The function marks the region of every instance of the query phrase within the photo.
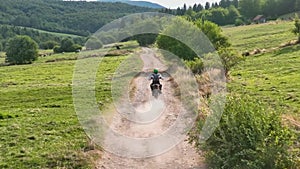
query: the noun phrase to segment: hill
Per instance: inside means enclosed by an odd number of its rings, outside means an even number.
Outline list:
[[[291,31],[292,28],[294,23],[290,21],[291,22],[285,22],[287,21],[279,22],[269,22],[265,24],[255,24],[246,26],[230,27],[224,27],[222,28],[225,35],[229,37],[230,42],[232,43],[234,48],[241,52],[247,51],[245,50],[251,51],[255,49],[263,49],[274,48],[280,46],[280,45],[289,41],[297,39]]]
[[[233,47],[240,51],[266,48],[267,52],[248,57],[242,62],[233,68],[230,73],[231,77],[231,81],[228,86],[231,93],[236,93],[242,95],[249,95],[262,101],[269,104],[277,110],[282,112],[284,120],[300,129],[300,122],[296,122],[300,120],[299,112],[300,108],[299,95],[300,87],[298,82],[299,80],[299,73],[298,65],[300,64],[299,53],[300,46],[298,45],[284,47],[283,44],[298,38],[290,32],[293,27],[293,22],[273,22],[267,24],[243,26],[229,28],[223,28],[225,34],[229,36],[229,38],[233,44]]]
[[[127,3],[127,4],[139,6],[143,7],[156,8],[158,9],[165,8],[165,7],[158,4],[145,1],[129,1],[125,3]]]
[[[293,22],[278,22],[259,25],[244,26],[224,29],[225,34],[230,35],[229,39],[231,40],[235,48],[239,50],[251,50],[257,48],[270,48],[273,50],[267,50],[267,52],[254,55],[248,57],[230,70],[230,81],[227,86],[230,93],[242,97],[249,96],[271,107],[281,115],[283,124],[289,126],[296,135],[296,140],[291,148],[291,152],[295,152],[297,155],[298,166],[299,166],[300,158],[299,154],[300,146],[299,147],[300,129],[300,102],[299,98],[300,94],[299,76],[300,52],[300,44],[285,47],[280,44],[297,39],[296,36],[291,33],[291,28],[293,28]]]
[[[149,12],[154,10],[154,9],[142,7],[134,6],[127,4],[116,2],[117,3],[99,2],[71,1],[45,0],[28,0],[24,1],[20,0],[12,0],[8,1],[2,1],[0,4],[0,24],[29,27],[54,32],[81,35],[86,36],[97,31],[100,27],[113,20],[132,13]]]
[[[97,1],[106,2],[119,2],[126,3],[131,5],[143,7],[154,8],[158,9],[165,8],[164,6],[163,8],[163,6],[156,3],[154,3],[146,1],[140,1],[124,0],[99,0]]]

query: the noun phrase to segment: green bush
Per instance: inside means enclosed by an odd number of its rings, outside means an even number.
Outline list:
[[[299,18],[297,14],[295,14],[295,23],[294,24],[295,26],[292,31],[294,34],[298,36],[298,42],[300,42],[300,22]]]
[[[96,38],[93,38],[93,37],[89,39],[88,40],[85,45],[87,49],[92,49],[90,50],[99,49],[103,47],[103,46],[102,42]]]
[[[138,41],[136,42],[138,42],[140,46],[148,46],[154,44],[158,35],[156,34],[146,33],[148,34],[141,34],[133,36],[133,39],[136,40]]]
[[[77,52],[82,50],[82,46],[78,44],[73,44],[75,45],[72,45],[70,53],[71,52]]]
[[[59,46],[55,46],[53,49],[54,53],[70,52],[77,52],[77,51],[82,49],[82,46],[74,43],[74,41],[70,38],[66,38],[62,40],[60,46],[59,48]]]
[[[231,48],[219,48],[218,52],[218,56],[219,55],[225,70],[225,74],[228,75],[228,73],[232,67],[239,63],[240,61],[244,59],[237,51]]]
[[[38,46],[36,42],[28,36],[16,36],[8,41],[6,49],[6,62],[13,64],[23,64],[32,63],[32,61],[36,60],[38,56]]]
[[[229,42],[227,37],[223,35],[221,27],[220,27],[216,24],[212,22],[205,20],[204,21],[200,19],[195,22],[195,23],[199,29],[200,28],[205,35],[206,35],[217,50],[222,47],[223,48],[230,47],[231,45]]]
[[[200,58],[196,58],[193,60],[189,61],[185,61],[185,63],[191,70],[194,74],[200,74],[202,72],[203,68],[203,65],[204,67],[202,60]]]
[[[289,151],[295,138],[293,133],[286,127],[281,124],[281,115],[267,106],[244,95],[243,98],[230,97],[227,102],[221,119],[219,125],[210,138],[202,145],[197,139],[193,138],[197,146],[206,150],[206,159],[210,168],[237,169],[277,169],[290,168],[288,169],[296,168],[294,155]],[[199,125],[203,123],[199,121]]]
[[[235,26],[240,26],[245,24],[243,20],[241,18],[237,18],[235,21]]]
[[[58,45],[58,43],[54,41],[47,41],[43,43],[41,43],[40,48],[43,49],[54,49],[54,47]]]
[[[54,53],[61,53],[62,52],[59,46],[55,46],[53,49]]]

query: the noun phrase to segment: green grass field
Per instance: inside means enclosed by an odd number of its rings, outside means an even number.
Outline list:
[[[254,97],[258,97],[263,101],[267,102],[276,107],[279,108],[279,107],[284,108],[284,113],[292,115],[297,119],[300,120],[300,98],[299,100],[300,94],[300,71],[299,67],[300,63],[300,45],[292,47],[288,47],[280,50],[265,54],[251,57],[248,58],[233,69],[231,73],[232,77],[232,81],[229,86],[231,92],[236,92],[242,95],[244,94],[248,94]]]
[[[75,61],[79,54],[65,53],[40,58],[32,65],[6,66],[0,67],[0,130],[1,134],[0,143],[0,168],[85,168],[92,167],[89,155],[84,151],[88,146],[89,142],[77,118],[74,108],[72,97],[72,80]],[[300,45],[285,48],[264,54],[248,57],[230,71],[231,78],[228,88],[230,92],[241,95],[247,94],[271,105],[296,121],[300,121],[300,75],[300,49]],[[276,47],[297,37],[290,32],[293,27],[293,22],[279,22],[278,24],[274,23],[227,28],[223,28],[224,32],[229,38],[235,48],[240,51]],[[105,57],[97,73],[96,94],[97,100],[103,104],[111,103],[110,90],[110,80],[118,66],[126,57],[128,53],[124,52],[117,57]],[[0,52],[0,63],[4,62],[4,55]],[[136,49],[136,43],[128,49],[131,50]]]
[[[267,53],[255,55],[248,57],[243,61],[234,67],[230,72],[230,81],[227,86],[230,93],[243,97],[244,95],[248,95],[274,108],[274,110],[282,114],[282,121],[287,125],[296,133],[298,140],[300,139],[300,78],[300,71],[299,67],[300,63],[300,45],[290,46],[291,47],[279,48]],[[288,31],[293,27],[293,22],[281,22],[275,25],[271,24],[255,25],[232,28],[233,29],[226,28],[225,31],[227,34],[231,35],[229,39],[233,42],[234,47],[239,50],[251,50],[257,48],[270,48],[277,47],[284,42],[297,39],[297,37]],[[291,151],[294,151],[297,155],[298,164],[300,162],[300,150],[299,141],[296,141]]]
[[[59,54],[41,58],[35,63],[30,65],[10,66],[4,66],[0,67],[0,130],[1,134],[0,143],[0,168],[83,168],[92,167],[88,157],[84,151],[88,146],[89,142],[84,132],[77,119],[73,104],[72,95],[72,79],[75,60],[78,54]],[[125,56],[120,56],[116,57],[104,57],[97,76],[97,81],[106,82],[96,86],[97,99],[104,103],[110,102],[110,91],[106,91],[110,86],[110,81],[105,80],[112,77],[113,73]],[[65,58],[58,61],[47,62],[57,58]]]
[[[299,69],[300,61],[299,54],[300,56],[300,46],[291,46],[293,47],[280,48],[268,53],[247,57],[246,60],[234,67],[231,72],[232,81],[229,85],[230,91],[241,94],[248,94],[269,103],[274,106],[284,108],[285,113],[291,115],[294,119],[300,120],[300,102],[299,97],[300,85],[299,83],[300,79],[299,75],[300,71]],[[229,39],[233,44],[236,49],[241,50],[260,48],[264,46],[268,48],[278,47],[282,43],[297,39],[296,35],[292,34],[291,30],[293,27],[293,22],[278,22],[278,24],[272,23],[244,26],[229,28],[224,28],[225,34],[229,35]]]
[[[293,28],[293,22],[286,22],[283,21],[279,22],[272,22],[264,24],[258,24],[246,26],[232,27],[224,27],[223,30],[224,34],[228,37],[234,48],[241,52],[248,51],[246,50],[251,51],[255,49],[267,49],[277,47],[284,43],[297,39],[296,37],[291,31]]]

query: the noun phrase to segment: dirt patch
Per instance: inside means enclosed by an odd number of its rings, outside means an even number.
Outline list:
[[[110,124],[111,128],[119,133],[129,137],[140,138],[147,138],[156,136],[168,130],[175,123],[178,116],[184,109],[179,99],[175,96],[176,94],[174,87],[176,87],[176,83],[170,75],[164,74],[165,78],[162,82],[163,88],[162,93],[157,100],[152,101],[154,99],[151,95],[150,86],[149,88],[150,82],[147,78],[147,76],[154,68],[158,68],[161,72],[167,69],[167,67],[161,63],[152,50],[144,47],[140,56],[144,63],[143,71],[137,77],[132,80],[130,88],[135,91],[130,93],[130,101],[137,111],[138,112],[149,113],[149,115],[159,112],[155,117],[154,120],[146,124],[137,124],[123,117],[116,112]],[[195,168],[202,169],[206,168],[203,156],[196,151],[194,147],[187,142],[187,137],[185,139],[170,150],[160,155],[146,158],[124,158],[108,152],[103,151],[101,157],[97,162],[96,168],[103,169],[129,169],[127,168],[136,169],[134,168],[143,169],[148,169],[156,168],[160,169],[173,168],[177,169]],[[163,105],[162,107],[154,106],[154,110],[150,109],[153,103]],[[155,108],[160,109],[156,112]]]

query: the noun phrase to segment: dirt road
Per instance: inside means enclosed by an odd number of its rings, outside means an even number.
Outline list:
[[[149,72],[147,73],[141,73],[136,78],[132,79],[131,88],[135,90],[131,98],[131,102],[138,113],[136,118],[142,121],[149,120],[147,123],[142,124],[138,124],[121,116],[121,115],[116,112],[110,125],[111,128],[119,133],[129,137],[140,138],[144,138],[153,137],[164,132],[174,124],[180,112],[183,112],[183,107],[180,102],[179,99],[174,96],[174,89],[172,81],[172,77],[164,74],[165,78],[162,82],[163,86],[162,96],[161,94],[158,99],[154,99],[151,95],[151,92],[149,87],[150,81],[146,78],[153,69],[153,68],[157,68],[161,71],[168,69],[155,55],[155,54],[150,48],[143,48],[140,57],[144,64],[142,72]],[[193,146],[184,141],[182,141],[170,150],[160,155],[144,158],[124,158],[108,152],[103,151],[101,157],[97,163],[97,168],[102,169],[150,169],[154,168],[159,169],[168,169],[166,168],[182,169],[193,168],[204,169],[205,167],[202,156],[197,153]]]

